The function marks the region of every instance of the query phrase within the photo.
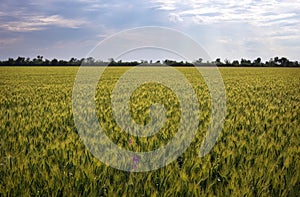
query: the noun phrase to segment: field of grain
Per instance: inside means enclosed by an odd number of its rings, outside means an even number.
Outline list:
[[[226,90],[226,103],[227,111],[224,126],[216,144],[209,154],[203,157],[198,156],[202,140],[210,121],[210,101],[208,89],[200,75],[194,68],[178,68],[190,82],[196,92],[201,112],[200,117],[201,122],[196,135],[190,146],[181,156],[182,162],[176,160],[163,168],[148,172],[139,173],[120,171],[104,164],[91,154],[79,136],[74,123],[72,108],[72,91],[78,67],[0,67],[0,195],[18,196],[25,195],[55,195],[130,196],[230,196],[298,196],[300,188],[300,68],[220,68]],[[147,151],[155,149],[167,143],[177,131],[180,114],[179,103],[172,91],[156,83],[147,84],[137,89],[131,97],[131,115],[137,123],[144,124],[149,123],[149,107],[152,103],[159,102],[166,106],[167,122],[157,135],[141,139],[130,136],[121,131],[113,118],[110,106],[110,94],[119,78],[128,68],[113,67],[106,70],[98,85],[96,96],[97,115],[103,128],[110,139],[124,149],[135,151]]]

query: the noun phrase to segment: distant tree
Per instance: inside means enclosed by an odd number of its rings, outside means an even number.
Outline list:
[[[65,66],[69,63],[67,61],[63,60],[59,60],[58,63],[59,66]]]
[[[232,66],[236,66],[235,67],[239,66],[239,61],[238,60],[234,60],[232,63]]]
[[[14,65],[15,62],[13,58],[9,58],[7,62],[8,65]]]
[[[280,62],[280,66],[287,67],[289,64],[289,60],[287,58],[283,57],[279,59],[278,60],[279,64]]]
[[[77,61],[76,58],[72,57],[69,61],[69,63],[73,63]]]
[[[262,62],[261,64],[261,59],[259,56],[257,59],[253,61],[253,65],[256,66],[261,66]]]
[[[279,61],[279,57],[275,57],[274,60],[275,63],[278,63]]]
[[[108,61],[112,63],[115,62],[114,58],[109,58]]]
[[[275,64],[273,58],[270,58],[270,60],[265,62],[265,66],[270,67],[274,66]]]
[[[242,58],[241,60],[241,64],[240,65],[244,67],[247,67],[251,66],[251,60],[247,60]]]
[[[58,64],[58,60],[54,58],[55,59],[51,60],[51,65],[53,66],[57,66]]]
[[[224,64],[222,63],[220,58],[217,58],[214,63],[218,66],[222,66]]]
[[[43,61],[43,56],[38,55],[37,58],[39,61]]]
[[[96,60],[92,57],[88,57],[86,60],[87,63],[94,63],[95,61]]]
[[[31,62],[30,58],[28,56],[25,61],[26,65],[29,65]]]
[[[15,62],[16,65],[21,66],[25,64],[25,57],[18,57]]]
[[[51,65],[50,60],[46,59],[43,61],[43,65],[48,66],[50,66]]]
[[[43,56],[38,55],[37,57],[32,60],[32,65],[39,66],[43,64]]]
[[[224,60],[225,66],[231,66],[230,60],[226,59]]]
[[[73,57],[68,61],[67,65],[68,63],[68,66],[80,66],[81,63],[80,60],[77,59]]]
[[[167,65],[171,65],[173,61],[171,60],[166,59],[166,61],[165,59],[163,63]]]

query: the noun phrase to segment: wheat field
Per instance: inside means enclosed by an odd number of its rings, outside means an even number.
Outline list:
[[[72,91],[78,67],[0,67],[0,196],[29,196],[33,195],[46,196],[152,196],[298,196],[300,188],[300,68],[220,68],[226,90],[226,117],[222,131],[213,149],[204,157],[199,157],[199,150],[210,119],[210,99],[207,87],[200,74],[193,68],[176,68],[185,75],[196,92],[201,112],[199,117],[200,121],[196,136],[188,148],[179,159],[159,169],[141,173],[129,172],[118,170],[104,164],[91,154],[82,141],[74,124],[72,109]],[[175,135],[180,115],[180,104],[174,93],[165,87],[155,83],[146,84],[138,88],[131,97],[131,106],[130,111],[134,120],[140,124],[147,124],[149,120],[149,107],[152,103],[159,102],[166,106],[167,122],[156,135],[140,139],[123,132],[114,120],[110,105],[110,96],[115,84],[128,67],[109,67],[104,73],[98,84],[95,99],[97,115],[108,137],[116,144],[124,149],[141,152],[155,149],[167,143]]]

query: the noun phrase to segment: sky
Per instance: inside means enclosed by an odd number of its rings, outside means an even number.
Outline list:
[[[300,0],[287,0],[283,1],[275,0],[230,0],[226,1],[216,0],[146,0],[55,0],[0,0],[0,59],[4,60],[10,57],[16,58],[20,56],[32,58],[41,55],[51,60],[55,58],[68,60],[72,57],[79,58],[85,57],[100,41],[114,34],[127,29],[145,26],[156,26],[172,28],[188,35],[200,44],[207,52],[213,60],[217,58],[232,60],[244,58],[253,60],[260,56],[264,61],[276,56],[281,57],[286,57],[291,60],[300,60]]]

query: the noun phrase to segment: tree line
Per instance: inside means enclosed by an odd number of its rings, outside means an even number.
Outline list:
[[[108,65],[113,66],[135,66],[140,64],[145,63],[149,65],[154,65],[165,64],[171,66],[177,67],[182,66],[184,67],[197,65],[200,66],[209,66],[216,65],[219,67],[300,67],[299,61],[291,61],[284,57],[280,57],[282,58],[276,57],[272,58],[268,61],[263,62],[261,58],[259,57],[253,61],[242,58],[241,60],[235,60],[231,61],[226,58],[223,62],[219,57],[215,61],[207,62],[203,62],[203,59],[201,58],[192,63],[189,62],[169,60],[167,59],[163,61],[148,61],[144,60],[128,62],[116,61],[112,58],[105,62],[100,60],[96,60],[91,57],[78,59],[76,58],[72,58],[68,61],[64,60],[59,60],[55,58],[51,60],[46,59],[42,56],[38,55],[37,57],[32,59],[23,57],[19,57],[15,59],[13,58],[8,58],[8,60],[0,61],[0,66],[79,66],[83,64],[85,65],[92,66]]]

